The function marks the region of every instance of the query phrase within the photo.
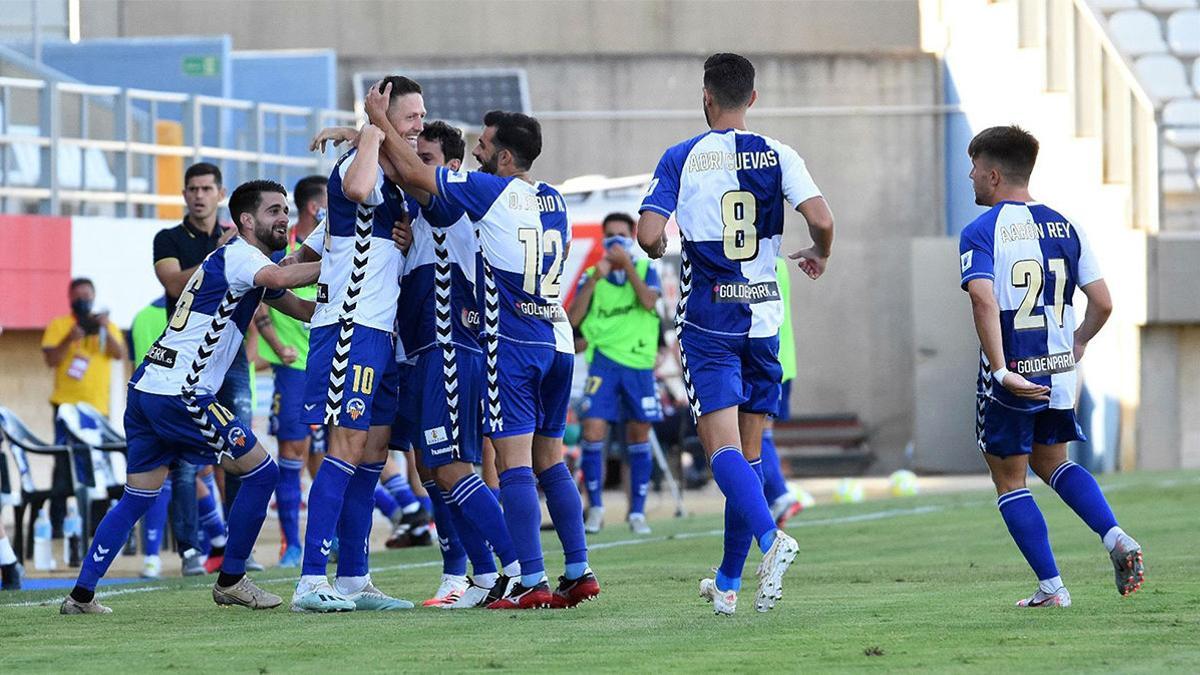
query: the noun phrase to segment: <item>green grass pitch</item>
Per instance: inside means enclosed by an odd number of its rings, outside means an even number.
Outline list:
[[[709,516],[654,523],[654,536],[636,541],[625,528],[612,526],[593,540],[592,563],[604,587],[600,599],[573,610],[504,613],[423,609],[391,614],[297,615],[281,609],[263,612],[215,607],[205,585],[178,579],[126,587],[103,600],[116,612],[104,617],[60,617],[50,593],[0,594],[0,673],[85,670],[100,672],[480,671],[776,671],[905,670],[1093,672],[1200,671],[1200,471],[1165,474],[1139,473],[1106,477],[1101,481],[1122,524],[1145,548],[1148,582],[1138,594],[1124,599],[1115,592],[1110,563],[1098,539],[1044,486],[1033,491],[1048,520],[1055,553],[1074,602],[1072,608],[1021,610],[1012,603],[1033,591],[1035,582],[1006,531],[989,493],[977,492],[812,508],[799,516],[791,530],[801,543],[801,556],[786,578],[784,599],[772,613],[753,611],[753,570],[759,554],[752,552],[737,616],[717,618],[697,596],[697,581],[720,558],[719,518]],[[434,549],[379,553],[372,558],[377,584],[385,590],[418,601],[431,591],[440,572]],[[289,598],[294,578],[280,570],[257,574],[265,587]],[[561,567],[553,534],[546,538],[550,570]]]

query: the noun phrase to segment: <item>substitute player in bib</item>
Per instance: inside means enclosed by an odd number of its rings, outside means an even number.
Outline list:
[[[960,235],[961,286],[971,297],[975,326],[981,345],[977,415],[977,439],[999,496],[997,504],[1010,533],[1039,580],[1036,592],[1016,604],[1024,607],[1069,606],[1072,600],[1060,577],[1049,542],[1046,523],[1025,483],[1029,467],[1102,539],[1114,566],[1117,591],[1126,596],[1140,589],[1144,577],[1141,547],[1121,529],[1096,481],[1087,470],[1067,459],[1067,442],[1084,439],[1074,414],[1077,385],[1076,363],[1112,312],[1112,300],[1084,232],[1055,210],[1032,199],[1027,188],[1039,148],[1036,138],[1017,126],[985,128],[968,145],[976,204],[992,207],[966,227]],[[1078,287],[1088,300],[1082,322],[1078,324],[1072,300]]]
[[[604,452],[608,444],[610,424],[623,423],[630,468],[630,502],[627,520],[636,534],[651,534],[645,516],[645,501],[654,463],[649,438],[652,423],[663,420],[653,374],[661,325],[655,306],[662,289],[657,270],[646,258],[634,259],[633,219],[625,213],[611,213],[602,222],[605,256],[583,274],[569,311],[569,318],[587,340],[588,376],[583,387],[581,465],[589,500],[585,528],[590,533],[599,532],[603,524]]]
[[[538,121],[520,113],[490,111],[483,120],[484,129],[473,154],[482,168],[477,173],[427,166],[390,126],[384,114],[384,97],[373,89],[367,100],[368,116],[387,131],[386,152],[406,186],[428,192],[449,206],[463,209],[475,226],[481,249],[483,329],[486,377],[485,428],[496,448],[504,515],[520,561],[521,578],[513,582],[504,597],[487,606],[498,610],[572,606],[599,594],[599,584],[589,568],[580,495],[561,457],[573,362],[573,344],[569,322],[560,303],[560,279],[569,243],[569,230],[564,199],[553,188],[530,177],[529,168],[541,152],[541,130]],[[547,583],[539,533],[541,511],[537,495],[539,484],[546,496],[548,509],[564,549],[566,568],[553,594]]]
[[[760,451],[765,415],[777,413],[780,393],[779,330],[783,312],[774,267],[783,231],[785,199],[805,217],[815,245],[791,256],[813,280],[823,273],[832,242],[832,215],[797,152],[775,140],[746,131],[746,110],[756,101],[753,66],[745,57],[724,53],[711,56],[704,64],[703,106],[710,130],[669,148],[661,159],[641,207],[637,238],[654,259],[665,253],[665,225],[673,213],[682,235],[681,295],[676,316],[685,385],[699,434],[715,479],[725,497],[725,555],[714,579],[701,580],[701,594],[721,614],[733,614],[746,555],[753,538],[764,554],[758,569],[757,611],[768,611],[782,595],[782,577],[799,552],[796,540],[778,530],[764,495]]]
[[[396,184],[385,178],[379,151],[384,135],[379,128],[367,124],[360,135],[358,146],[339,159],[327,185],[329,212],[325,229],[318,228],[304,246],[322,254],[317,307],[312,323],[302,422],[328,425],[327,452],[310,490],[301,576],[292,600],[292,610],[318,612],[407,609],[413,604],[384,595],[370,580],[367,552],[376,485],[385,462],[398,385],[394,357],[394,327],[403,254],[392,241],[393,225],[405,217],[404,196]],[[414,142],[426,112],[418,84],[404,78],[387,78],[394,86],[384,114],[405,130],[405,143]],[[339,541],[337,577],[332,587],[326,577],[326,568],[336,532]]]
[[[281,598],[257,587],[245,575],[245,566],[264,519],[269,501],[278,481],[278,468],[248,425],[216,401],[215,396],[264,295],[270,305],[298,319],[309,320],[314,310],[313,303],[281,290],[314,283],[320,270],[316,263],[280,268],[266,257],[287,244],[288,211],[285,188],[270,181],[252,181],[239,186],[230,197],[229,208],[239,234],[204,260],[185,287],[170,323],[130,380],[124,424],[127,438],[128,476],[124,495],[100,523],[73,590],[60,607],[61,614],[94,614],[112,611],[95,601],[94,590],[136,523],[156,500],[171,462],[180,459],[203,466],[220,460],[228,471],[242,475],[242,484],[230,511],[228,540],[219,577],[212,591],[215,603],[265,609],[281,605]]]
[[[299,531],[299,510],[301,494],[300,476],[310,451],[313,433],[312,427],[300,421],[309,346],[309,325],[275,310],[259,311],[256,321],[260,336],[259,355],[272,366],[274,389],[269,431],[278,441],[280,478],[276,493],[276,503],[284,546],[279,563],[279,567],[292,568],[300,566],[303,548]],[[289,230],[287,247],[273,256],[277,263],[283,256],[295,254],[327,214],[326,176],[315,175],[303,178],[295,184],[294,199],[298,213],[296,225]],[[298,297],[315,301],[317,296],[316,284],[293,290]]]

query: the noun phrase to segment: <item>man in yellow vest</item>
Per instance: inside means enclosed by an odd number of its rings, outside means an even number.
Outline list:
[[[611,213],[603,221],[605,255],[582,278],[568,312],[572,325],[579,328],[588,344],[586,355],[590,366],[580,413],[583,421],[581,464],[589,500],[584,529],[590,533],[600,532],[603,522],[604,451],[608,443],[610,424],[624,423],[630,474],[630,504],[628,521],[635,534],[650,534],[643,508],[654,462],[649,441],[651,424],[663,419],[653,373],[662,325],[655,306],[662,290],[657,271],[646,258],[634,259],[634,220],[625,213]]]

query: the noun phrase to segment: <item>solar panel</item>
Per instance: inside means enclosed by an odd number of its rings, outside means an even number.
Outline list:
[[[464,69],[460,70],[392,71],[417,81],[421,86],[429,119],[450,121],[477,128],[488,110],[499,109],[529,113],[530,109],[526,74],[523,69]],[[356,99],[356,109],[360,108],[367,88],[389,73],[375,72],[361,72],[354,75],[354,87]]]

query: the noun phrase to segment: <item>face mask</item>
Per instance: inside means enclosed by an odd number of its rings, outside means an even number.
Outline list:
[[[71,306],[72,312],[77,316],[88,316],[92,313],[93,301],[85,298],[79,298],[72,301]]]
[[[623,236],[612,236],[604,238],[603,245],[606,250],[611,247],[615,246],[619,246],[632,256],[634,251],[632,238]],[[615,285],[623,285],[627,279],[627,274],[625,270],[612,270],[607,277],[609,282]]]

